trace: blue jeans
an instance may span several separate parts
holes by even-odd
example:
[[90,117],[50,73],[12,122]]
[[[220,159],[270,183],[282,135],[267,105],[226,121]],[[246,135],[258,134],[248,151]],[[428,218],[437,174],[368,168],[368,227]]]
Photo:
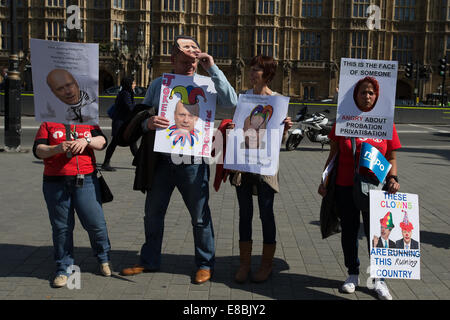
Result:
[[[263,244],[276,244],[276,228],[273,208],[274,198],[274,191],[266,182],[261,181],[256,184],[258,195],[258,201],[260,218],[262,223],[263,237]],[[241,185],[236,187],[236,191],[239,205],[239,231],[240,241],[251,241],[252,239],[253,200],[252,195],[252,184],[243,182]]]
[[83,228],[87,231],[94,254],[100,263],[109,262],[110,243],[107,232],[107,228],[100,200],[100,193],[98,181],[95,175],[85,176],[83,187],[75,187],[74,180],[54,181],[43,181],[43,191],[48,210],[52,231],[54,250],[54,256],[56,263],[57,270],[56,275],[64,274],[68,275],[67,271],[68,267],[74,264],[73,249],[73,232],[75,224],[74,212],[76,211]]
[[359,275],[359,270],[360,262],[358,256],[358,237],[360,226],[360,217],[361,213],[363,218],[364,231],[367,241],[368,250],[370,250],[369,233],[369,222],[370,224],[369,212],[362,212],[359,209],[355,207],[353,199],[352,186],[340,186],[336,185],[336,199],[339,215],[341,219],[341,243],[344,255],[344,262],[349,274]]
[[195,251],[195,262],[198,268],[205,269],[212,269],[214,266],[215,252],[214,241],[214,234],[210,209],[208,205],[209,193],[209,165],[205,164],[183,164],[177,165],[170,163],[165,163],[159,162],[156,168],[151,190],[147,192],[145,207],[145,215],[144,219],[145,233],[145,242],[142,247],[140,257],[141,265],[150,270],[156,270],[160,268],[161,262],[161,251],[164,228],[164,220],[167,208],[174,188],[177,187],[181,194],[191,216],[191,223],[193,227],[193,232]]

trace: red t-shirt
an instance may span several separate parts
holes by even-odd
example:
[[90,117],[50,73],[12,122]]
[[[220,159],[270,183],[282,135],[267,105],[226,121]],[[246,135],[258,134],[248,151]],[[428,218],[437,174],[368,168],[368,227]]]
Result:
[[[336,136],[335,133],[336,124],[335,123],[332,129],[328,136],[332,140],[338,143],[339,149],[339,162],[337,170],[336,184],[342,186],[353,186],[354,166],[354,158],[351,143],[351,138],[342,136]],[[393,133],[392,140],[364,138],[356,138],[356,159],[359,159],[362,141],[368,143],[378,149],[384,157],[389,152],[400,148],[401,146],[396,129],[395,124],[393,126]]]
[[[68,158],[65,152],[48,158],[44,159],[44,176],[73,176],[78,174],[91,174],[94,170],[94,165],[96,162],[94,153],[91,148],[86,147],[82,154]],[[66,140],[66,133],[64,124],[49,122],[45,122],[41,124],[35,138],[35,146],[42,144],[51,145],[49,146],[57,145]],[[85,125],[71,125],[69,130],[77,132],[78,138],[85,137],[93,137],[101,135],[104,136],[99,126]],[[78,169],[77,166],[77,160],[78,162]]]

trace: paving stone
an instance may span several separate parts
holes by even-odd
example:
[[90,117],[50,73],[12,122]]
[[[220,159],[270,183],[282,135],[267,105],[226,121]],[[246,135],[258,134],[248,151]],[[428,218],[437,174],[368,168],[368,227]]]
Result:
[[[239,264],[239,211],[235,189],[226,181],[217,193],[212,186],[216,166],[211,165],[210,204],[216,239],[216,267],[211,281],[200,286],[193,283],[196,270],[192,230],[189,213],[178,190],[174,190],[166,216],[162,254],[162,266],[159,272],[142,274],[131,277],[119,276],[120,270],[139,262],[139,253],[145,237],[143,224],[145,195],[132,190],[134,168],[131,164],[131,155],[128,148],[117,148],[111,164],[119,169],[115,172],[105,172],[104,176],[115,196],[114,202],[103,205],[112,249],[111,254],[114,276],[108,279],[99,275],[97,262],[92,253],[88,236],[77,218],[74,234],[76,264],[82,268],[82,290],[51,289],[55,268],[50,222],[42,192],[42,162],[35,159],[31,153],[17,154],[0,153],[0,173],[2,180],[10,182],[0,195],[2,210],[0,217],[0,299],[41,300],[75,299],[102,300],[132,299],[207,300],[259,300],[272,299],[287,300],[294,299],[317,300],[339,299],[354,300],[377,300],[376,296],[366,286],[368,260],[366,239],[360,234],[361,285],[353,295],[338,292],[347,275],[339,235],[334,235],[326,239],[321,238],[319,222],[320,197],[317,193],[317,185],[328,151],[321,152],[321,146],[305,141],[297,151],[280,153],[280,193],[276,194],[274,206],[277,228],[277,246],[272,277],[265,284],[236,284],[233,279]],[[450,150],[419,150],[407,148],[398,152],[403,192],[419,193],[421,232],[421,281],[389,280],[388,285],[395,299],[450,299],[450,244],[450,204],[448,198],[450,170],[443,170],[450,158]],[[256,197],[254,199],[252,271],[256,270],[260,263],[262,250],[262,229]],[[103,151],[97,153],[97,159],[102,159],[104,155]],[[424,158],[430,159],[429,163],[422,163]],[[21,191],[27,190],[26,198]]]

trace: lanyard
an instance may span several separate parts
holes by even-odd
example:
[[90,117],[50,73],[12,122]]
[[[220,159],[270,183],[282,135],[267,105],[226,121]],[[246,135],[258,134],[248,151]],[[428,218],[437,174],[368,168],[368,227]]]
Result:
[[[68,141],[72,141],[72,137],[73,137],[75,141],[78,137],[78,133],[76,131],[76,125],[74,125],[73,130],[73,132],[70,128],[70,125],[66,124],[64,124],[66,133],[66,140]],[[78,175],[79,173],[79,169],[78,156],[75,156],[76,160],[77,170]],[[70,158],[73,156],[71,152],[70,151],[67,153],[67,157]]]

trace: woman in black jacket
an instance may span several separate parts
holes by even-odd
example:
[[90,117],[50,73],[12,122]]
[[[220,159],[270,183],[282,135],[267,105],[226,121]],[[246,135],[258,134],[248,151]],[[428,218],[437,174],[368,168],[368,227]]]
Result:
[[[118,139],[117,135],[119,130],[123,123],[127,120],[135,106],[134,97],[134,89],[136,85],[135,80],[131,77],[127,77],[122,79],[121,84],[122,89],[117,96],[115,101],[116,109],[112,124],[112,140],[108,147],[106,151],[105,158],[102,167],[103,170],[110,171],[115,171],[115,169],[110,166],[110,160],[118,144]],[[136,143],[130,144],[130,149],[134,157],[137,151],[137,147]]]

